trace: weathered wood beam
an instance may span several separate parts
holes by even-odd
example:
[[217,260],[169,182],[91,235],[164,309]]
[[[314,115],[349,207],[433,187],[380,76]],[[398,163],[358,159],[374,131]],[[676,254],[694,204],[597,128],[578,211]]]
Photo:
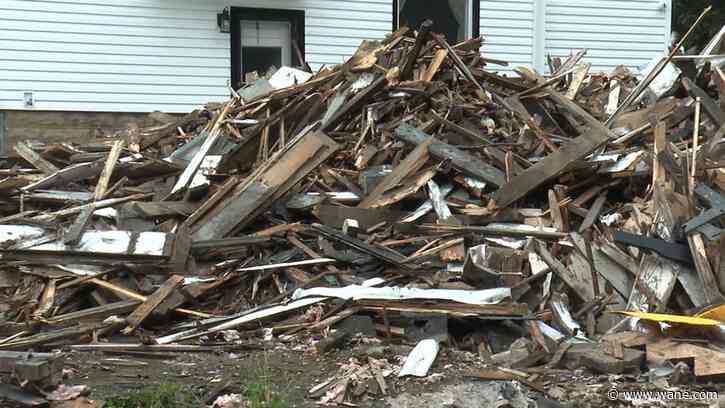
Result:
[[[429,148],[430,155],[437,159],[442,160],[450,160],[454,168],[469,176],[491,184],[497,187],[504,185],[506,181],[505,175],[503,172],[480,159],[462,150],[434,138]],[[410,144],[418,145],[428,140],[431,136],[412,126],[406,123],[402,123],[396,130],[394,136],[399,139]]]

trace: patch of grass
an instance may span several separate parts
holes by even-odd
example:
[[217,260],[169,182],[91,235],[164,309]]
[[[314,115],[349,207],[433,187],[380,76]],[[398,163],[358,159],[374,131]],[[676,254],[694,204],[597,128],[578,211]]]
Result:
[[289,405],[285,397],[274,391],[268,382],[264,380],[248,384],[245,396],[247,400],[249,408],[288,408]]
[[[270,367],[267,353],[265,353],[263,361],[259,362],[258,368],[251,373],[242,373],[242,378],[246,384],[244,396],[247,400],[248,408],[289,408],[289,403],[284,393],[276,390],[270,379],[275,376]],[[252,374],[251,378],[246,375]]]
[[169,408],[194,407],[194,399],[192,394],[181,386],[176,384],[162,384],[155,386],[150,386],[137,390],[131,391],[125,395],[112,398],[107,401],[105,407],[108,408]]

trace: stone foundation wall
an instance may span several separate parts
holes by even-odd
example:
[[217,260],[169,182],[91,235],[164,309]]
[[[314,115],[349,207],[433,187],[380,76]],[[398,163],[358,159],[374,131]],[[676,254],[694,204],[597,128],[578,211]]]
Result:
[[7,111],[0,111],[0,154],[7,155],[12,151],[12,146],[20,140],[37,141],[48,144],[60,142],[85,143],[99,137],[109,136],[134,124],[141,128],[158,125],[147,113],[74,112],[40,111]]

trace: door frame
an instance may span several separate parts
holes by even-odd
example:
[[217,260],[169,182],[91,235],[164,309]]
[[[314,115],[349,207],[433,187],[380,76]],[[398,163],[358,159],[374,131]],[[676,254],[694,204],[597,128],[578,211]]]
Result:
[[299,47],[301,53],[304,59],[305,53],[305,10],[277,9],[254,8],[242,7],[231,7],[230,16],[230,20],[231,79],[232,88],[237,89],[240,87],[243,79],[241,65],[242,58],[241,41],[241,20],[248,20],[275,21],[285,21],[290,23],[291,27],[291,39],[292,45],[290,50],[291,54],[290,59],[293,65],[300,65],[302,64],[295,51],[295,41]]
[[[470,37],[465,39],[476,38],[480,36],[480,24],[481,0],[468,0],[468,5],[467,18],[471,19],[467,35]],[[399,6],[399,0],[392,0],[392,31],[394,32],[399,29],[399,16],[398,12]],[[419,27],[413,27],[413,29],[417,29]],[[408,0],[412,2],[416,0]]]

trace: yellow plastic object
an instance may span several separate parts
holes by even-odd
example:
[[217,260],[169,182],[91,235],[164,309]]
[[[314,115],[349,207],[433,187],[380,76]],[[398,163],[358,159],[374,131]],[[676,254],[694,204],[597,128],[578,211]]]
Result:
[[723,322],[708,318],[678,315],[662,314],[638,312],[614,312],[616,313],[645,320],[668,323],[675,323],[699,326],[717,326],[723,324]]
[[715,320],[725,323],[725,305],[720,305],[704,312],[695,317]]

